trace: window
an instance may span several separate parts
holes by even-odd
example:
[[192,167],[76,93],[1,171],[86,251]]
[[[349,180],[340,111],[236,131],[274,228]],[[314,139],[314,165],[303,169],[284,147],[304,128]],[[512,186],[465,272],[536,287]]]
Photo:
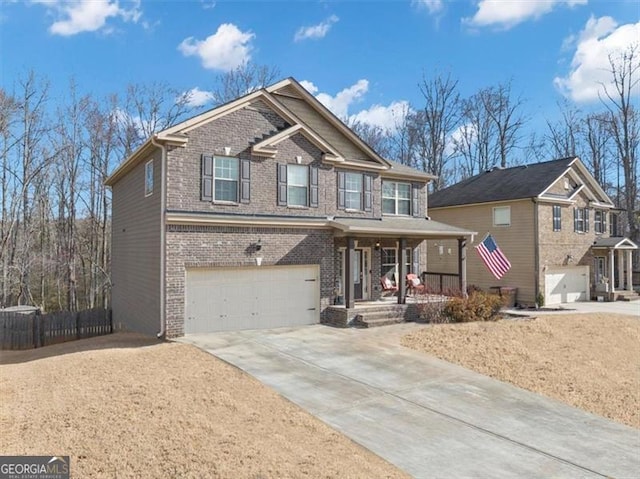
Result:
[[510,206],[503,207],[493,207],[493,226],[510,226]]
[[618,231],[618,214],[612,213],[610,215],[610,224],[609,226],[610,236],[615,237],[619,236]]
[[145,196],[149,196],[153,193],[154,185],[154,175],[153,160],[149,160],[145,165]]
[[368,212],[372,212],[372,196],[373,176],[367,174],[339,171],[337,172],[338,180],[338,208],[346,210],[356,210]]
[[561,206],[557,205],[553,205],[553,231],[561,231]]
[[355,173],[345,173],[345,209],[361,210],[363,209],[362,204],[363,180],[363,175]]
[[587,208],[574,208],[574,231],[583,233],[589,231],[589,216]]
[[235,158],[215,158],[214,159],[214,201],[238,202],[238,160]]
[[[381,261],[381,276],[385,276],[391,279],[395,282],[399,273],[399,266],[398,248],[382,248]],[[413,252],[411,248],[406,248],[406,256],[407,262],[405,266],[407,274],[413,272]]]
[[411,185],[406,183],[388,182],[384,180],[382,187],[382,210],[384,214],[403,215],[411,215]]
[[308,198],[309,176],[308,167],[304,165],[287,165],[287,204],[290,206],[308,206]]
[[605,233],[607,230],[607,211],[596,210],[594,214],[594,229],[596,233]]
[[[206,201],[231,202],[236,203],[240,201],[244,203],[249,203],[250,197],[250,160],[238,160],[237,158],[225,157],[216,157],[203,155],[201,165],[201,200]],[[241,172],[240,165],[242,166]]]

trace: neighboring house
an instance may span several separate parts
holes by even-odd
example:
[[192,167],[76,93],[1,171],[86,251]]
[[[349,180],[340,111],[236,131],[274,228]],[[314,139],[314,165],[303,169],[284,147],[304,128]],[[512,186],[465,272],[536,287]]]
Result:
[[[344,325],[354,316],[358,301],[376,300],[381,296],[380,279],[383,274],[398,282],[398,304],[406,301],[405,275],[409,272],[421,273],[426,267],[425,240],[452,239],[462,252],[471,231],[432,221],[427,216],[427,184],[435,177],[382,158],[350,130],[293,79],[287,79],[216,108],[154,135],[117,168],[107,181],[113,191],[112,300],[114,324],[145,333],[173,337],[198,332],[290,326],[326,321]],[[463,261],[455,272],[465,271]],[[464,273],[457,278],[463,287]]]
[[[546,304],[587,300],[600,296],[614,300],[621,290],[632,292],[632,252],[639,247],[628,239],[618,236],[617,211],[610,199],[576,156],[552,161],[503,169],[495,168],[430,195],[429,213],[431,218],[480,232],[476,243],[482,240],[486,233],[490,233],[513,266],[500,280],[496,280],[482,262],[477,252],[469,253],[467,276],[468,284],[487,290],[494,287],[517,287],[517,302],[533,305],[541,292]],[[456,266],[445,243],[443,248],[429,241],[428,253],[429,271],[449,272]]]

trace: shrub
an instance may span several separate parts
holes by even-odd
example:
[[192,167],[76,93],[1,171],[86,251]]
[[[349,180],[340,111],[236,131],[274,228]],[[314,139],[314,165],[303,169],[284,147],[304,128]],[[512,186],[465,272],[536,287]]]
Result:
[[420,297],[420,299],[416,301],[416,306],[418,309],[420,320],[422,322],[433,323],[437,324],[450,322],[450,318],[445,313],[445,307],[448,301],[448,298],[441,296],[436,297],[425,295]]
[[449,300],[444,308],[444,312],[449,318],[453,322],[492,321],[498,319],[498,314],[503,304],[501,296],[475,291],[466,298],[459,297]]

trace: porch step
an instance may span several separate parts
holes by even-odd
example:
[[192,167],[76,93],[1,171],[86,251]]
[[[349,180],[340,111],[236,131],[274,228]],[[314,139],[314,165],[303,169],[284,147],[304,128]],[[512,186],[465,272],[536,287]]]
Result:
[[362,309],[356,316],[354,322],[356,326],[368,328],[406,322],[408,318],[409,305],[397,305],[377,306],[373,306]]
[[616,300],[619,301],[625,301],[627,302],[640,300],[640,294],[634,291],[633,292],[627,291],[623,291],[621,292],[616,292]]

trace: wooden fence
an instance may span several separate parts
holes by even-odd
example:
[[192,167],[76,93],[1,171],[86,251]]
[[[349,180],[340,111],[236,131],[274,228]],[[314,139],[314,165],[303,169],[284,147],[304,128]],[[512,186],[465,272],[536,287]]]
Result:
[[73,340],[113,333],[113,323],[110,309],[95,308],[77,312],[60,312],[45,314],[24,314],[0,311],[0,349],[9,350],[30,349]]

